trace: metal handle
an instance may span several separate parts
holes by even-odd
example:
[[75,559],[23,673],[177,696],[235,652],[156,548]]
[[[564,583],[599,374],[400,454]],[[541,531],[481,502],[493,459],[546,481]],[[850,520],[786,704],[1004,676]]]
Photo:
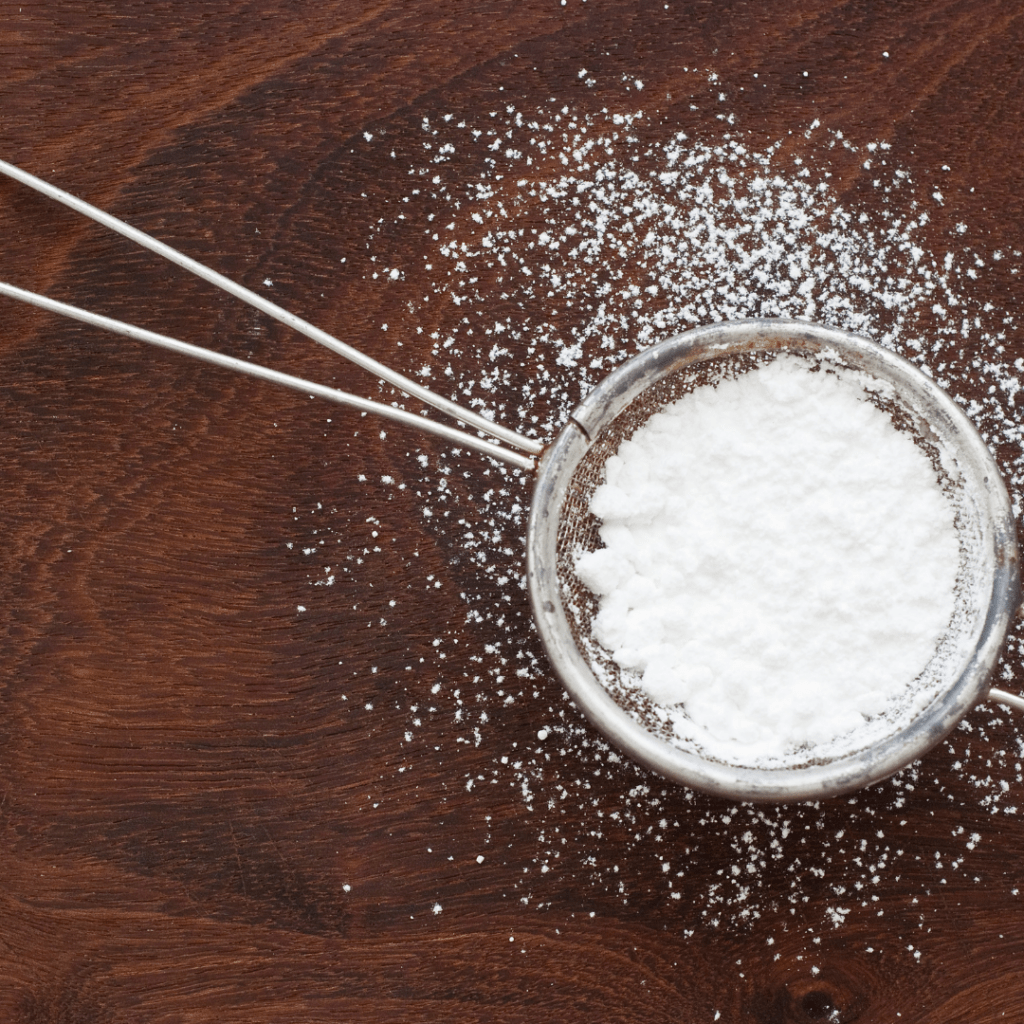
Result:
[[397,421],[418,430],[438,435],[451,442],[503,461],[530,472],[535,468],[534,459],[528,456],[420,415],[370,400],[239,359],[84,310],[0,281],[0,294],[55,313],[122,335],[305,393]]
[[543,444],[500,425],[437,394],[244,287],[100,209],[1,159],[0,172],[57,201],[163,257],[324,346],[397,388],[465,424],[532,455],[538,455],[545,449]]
[[1024,712],[1024,697],[1009,693],[1009,692],[994,687],[989,690],[988,699],[1005,705],[1015,710]]

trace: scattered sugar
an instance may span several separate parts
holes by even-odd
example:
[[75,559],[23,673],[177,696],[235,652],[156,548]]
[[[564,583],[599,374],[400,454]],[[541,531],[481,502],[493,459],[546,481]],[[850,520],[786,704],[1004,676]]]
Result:
[[903,700],[932,657],[952,615],[960,553],[951,510],[926,455],[868,399],[862,387],[790,355],[729,380],[703,386],[652,417],[605,464],[606,481],[594,493],[590,509],[601,521],[602,548],[580,555],[576,573],[601,600],[593,634],[656,702],[667,705],[679,739],[697,742],[707,756],[746,766],[804,761],[809,747],[834,756],[860,745],[858,727]]
[[[528,434],[549,439],[593,384],[637,349],[691,326],[745,316],[801,316],[869,335],[915,362],[960,401],[996,454],[1019,513],[1024,476],[1018,403],[1024,364],[1007,356],[1003,345],[1018,323],[1004,296],[1019,294],[1020,250],[984,248],[964,223],[945,233],[930,221],[944,168],[912,178],[886,140],[857,145],[837,129],[814,122],[781,138],[767,137],[729,105],[746,83],[679,68],[679,91],[689,89],[695,124],[662,129],[653,88],[593,103],[587,93],[525,108],[501,101],[480,118],[452,106],[393,119],[358,142],[377,176],[392,162],[406,184],[397,221],[394,189],[364,192],[378,207],[379,225],[366,239],[365,287],[387,289],[394,364]],[[403,493],[435,513],[423,523],[458,568],[459,584],[434,596],[438,614],[452,617],[439,646],[417,659],[406,678],[359,675],[348,667],[350,636],[339,651],[339,689],[382,744],[393,735],[393,764],[402,765],[411,750],[436,758],[438,778],[450,770],[446,752],[459,743],[480,744],[473,790],[455,776],[446,790],[480,817],[479,833],[491,842],[490,812],[502,799],[518,801],[514,839],[500,857],[507,870],[505,894],[538,909],[550,908],[562,876],[572,875],[574,891],[647,908],[686,908],[678,933],[779,921],[814,937],[876,913],[881,893],[921,907],[919,929],[945,896],[941,881],[996,888],[1016,900],[993,840],[1022,806],[1024,749],[1017,720],[993,707],[975,710],[929,760],[846,800],[776,807],[732,806],[668,785],[621,757],[596,735],[550,679],[526,610],[522,542],[530,488],[516,473],[427,444],[418,456],[396,443],[383,465],[363,464],[364,436],[342,437],[339,445],[381,522],[365,524],[348,509],[302,500],[282,555],[308,565],[311,610],[336,610],[339,588],[365,613],[363,642],[385,645],[406,601],[441,582],[419,557],[397,561],[393,536],[404,525],[388,503]],[[957,818],[933,874],[908,885],[907,866],[929,856],[917,828],[949,807]],[[456,638],[470,651],[466,676],[453,676],[438,655]],[[545,743],[509,730],[506,709],[511,707],[549,733]],[[1014,632],[1001,678],[1012,686],[1024,637]],[[399,608],[385,611],[373,596],[384,577]],[[396,341],[421,327],[434,345],[404,348]],[[364,713],[363,700],[378,693],[395,697]],[[707,864],[709,851],[731,850],[731,862]],[[827,907],[820,920],[807,912],[810,899]],[[351,271],[359,254],[343,253],[338,264]],[[585,88],[594,90],[599,73],[588,66]],[[403,307],[410,318],[399,330],[394,312]],[[335,589],[311,589],[334,573]],[[843,166],[872,165],[844,179]],[[402,263],[420,245],[420,266]],[[945,786],[956,778],[957,804]]]

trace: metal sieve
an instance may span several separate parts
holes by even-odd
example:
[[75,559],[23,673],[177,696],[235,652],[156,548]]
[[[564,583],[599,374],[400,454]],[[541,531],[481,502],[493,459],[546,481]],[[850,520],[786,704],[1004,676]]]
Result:
[[[551,663],[580,709],[604,735],[632,758],[675,782],[735,800],[786,802],[839,795],[880,780],[925,754],[985,695],[1017,705],[1021,699],[988,688],[989,680],[1019,600],[1018,557],[1011,504],[992,456],[970,421],[949,396],[907,361],[867,339],[837,330],[792,320],[746,320],[695,329],[653,346],[615,370],[586,397],[540,461],[527,538],[529,588],[536,622]],[[853,735],[842,755],[823,758],[808,749],[797,764],[769,768],[726,763],[706,756],[698,745],[682,746],[638,684],[624,673],[591,635],[598,602],[575,575],[579,553],[602,546],[589,504],[609,456],[652,415],[698,386],[740,374],[782,352],[808,357],[837,371],[865,375],[879,387],[866,393],[928,454],[953,509],[961,553],[954,614],[945,637],[917,685],[917,706],[895,708]]]
[[[989,680],[1019,601],[1018,556],[1010,501],[990,452],[964,413],[938,386],[904,359],[862,337],[800,321],[745,320],[696,329],[667,340],[628,360],[593,390],[547,447],[435,394],[267,300],[93,206],[1,160],[0,171],[139,243],[329,348],[398,388],[496,440],[501,444],[387,404],[375,402],[117,321],[0,282],[0,294],[142,341],[367,412],[374,412],[537,474],[527,534],[527,579],[536,625],[552,665],[576,704],[603,735],[635,760],[675,782],[731,799],[781,802],[836,796],[882,779],[916,759],[941,740],[972,707],[987,696],[1024,711],[1024,699],[989,687]],[[768,767],[724,763],[706,755],[697,744],[681,745],[636,680],[623,673],[591,634],[597,601],[576,576],[575,565],[581,552],[600,546],[598,523],[588,508],[609,456],[652,415],[697,387],[743,373],[781,353],[802,355],[838,372],[860,374],[877,385],[864,392],[925,450],[954,509],[961,554],[954,616],[933,660],[912,687],[916,698],[880,716],[850,739],[850,749],[826,758],[809,751],[797,763]]]

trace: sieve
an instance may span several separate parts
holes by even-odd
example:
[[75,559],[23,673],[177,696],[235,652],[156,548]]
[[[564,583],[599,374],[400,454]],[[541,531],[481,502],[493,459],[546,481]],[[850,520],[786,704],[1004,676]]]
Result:
[[[889,776],[929,751],[978,703],[988,698],[1024,711],[1024,698],[993,688],[989,682],[1019,602],[1019,568],[1012,506],[992,455],[965,413],[941,388],[908,361],[864,337],[803,321],[780,319],[740,320],[693,329],[656,344],[627,360],[594,388],[548,445],[521,435],[434,393],[275,304],[114,217],[0,159],[0,171],[144,246],[325,346],[388,383],[478,432],[471,433],[385,403],[376,402],[130,325],[0,282],[0,294],[134,339],[402,423],[499,460],[536,476],[526,537],[528,589],[535,622],[550,663],[573,700],[595,728],[631,758],[674,782],[733,800],[781,802],[824,798],[850,792]],[[953,616],[932,660],[911,688],[916,698],[875,717],[836,754],[821,756],[811,748],[781,766],[726,763],[675,737],[635,679],[619,668],[591,634],[598,602],[576,576],[575,565],[581,553],[602,546],[589,500],[603,479],[604,463],[649,417],[694,389],[742,374],[784,353],[800,356],[838,373],[854,374],[873,383],[865,392],[929,457],[953,510],[961,554]]]
[[[533,610],[549,659],[571,695],[593,724],[635,760],[679,783],[734,800],[783,802],[840,795],[881,780],[915,760],[945,737],[974,705],[988,697],[1024,711],[1023,699],[988,686],[1019,601],[1019,568],[1012,506],[993,458],[973,424],[950,397],[911,363],[867,338],[801,321],[757,318],[693,329],[649,348],[615,370],[588,395],[541,459],[527,533],[528,573]],[[960,555],[954,614],[934,656],[911,692],[918,702],[890,710],[853,734],[839,756],[819,757],[812,750],[782,767],[732,765],[705,755],[697,744],[682,748],[636,680],[626,677],[591,634],[598,601],[576,576],[574,566],[581,552],[599,547],[598,522],[589,510],[591,496],[603,479],[604,462],[652,415],[696,388],[741,374],[783,353],[804,357],[835,372],[867,378],[873,389],[864,393],[886,411],[897,428],[908,432],[929,457],[954,512]]]

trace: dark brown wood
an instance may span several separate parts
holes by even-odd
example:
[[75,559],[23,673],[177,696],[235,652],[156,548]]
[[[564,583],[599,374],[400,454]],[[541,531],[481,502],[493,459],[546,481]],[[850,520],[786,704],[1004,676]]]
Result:
[[[851,799],[781,808],[736,807],[671,786],[614,756],[582,720],[546,667],[519,587],[528,483],[432,441],[3,302],[0,318],[0,1020],[14,1022],[387,1021],[983,1022],[1020,1019],[1024,998],[1022,721],[987,705],[918,765]],[[172,243],[401,369],[503,405],[513,426],[525,401],[543,423],[565,415],[559,399],[540,393],[534,324],[545,321],[566,340],[594,314],[587,294],[527,295],[498,265],[444,278],[433,233],[459,215],[459,242],[482,244],[468,215],[477,181],[514,212],[518,228],[543,230],[557,215],[514,183],[516,162],[471,134],[565,113],[593,125],[643,110],[633,130],[642,174],[657,168],[642,153],[681,131],[712,146],[730,132],[829,172],[836,200],[882,224],[913,201],[930,216],[915,236],[926,257],[957,256],[956,294],[1006,320],[1001,354],[974,332],[926,360],[963,400],[986,401],[986,361],[1023,358],[1024,16],[1014,2],[538,2],[87,2],[0,3],[0,155]],[[388,400],[391,394],[324,351],[26,189],[0,181],[0,278],[189,340]],[[554,136],[527,171],[540,186],[557,181],[569,143]],[[910,176],[903,198],[887,198],[870,182],[882,155]],[[606,267],[618,291],[648,282],[633,247]],[[1019,474],[1020,443],[1009,426],[992,439],[1008,476]],[[579,378],[602,352],[597,337],[574,367],[545,363],[555,379]],[[505,356],[490,357],[483,314],[509,323]],[[1007,688],[1024,678],[1017,635],[1004,659]],[[910,311],[928,328],[935,299],[922,294]],[[889,143],[870,170],[865,145]],[[459,142],[451,161],[426,147]],[[972,279],[966,250],[986,258]],[[462,317],[478,318],[475,349]],[[497,366],[493,391],[478,381]]]

